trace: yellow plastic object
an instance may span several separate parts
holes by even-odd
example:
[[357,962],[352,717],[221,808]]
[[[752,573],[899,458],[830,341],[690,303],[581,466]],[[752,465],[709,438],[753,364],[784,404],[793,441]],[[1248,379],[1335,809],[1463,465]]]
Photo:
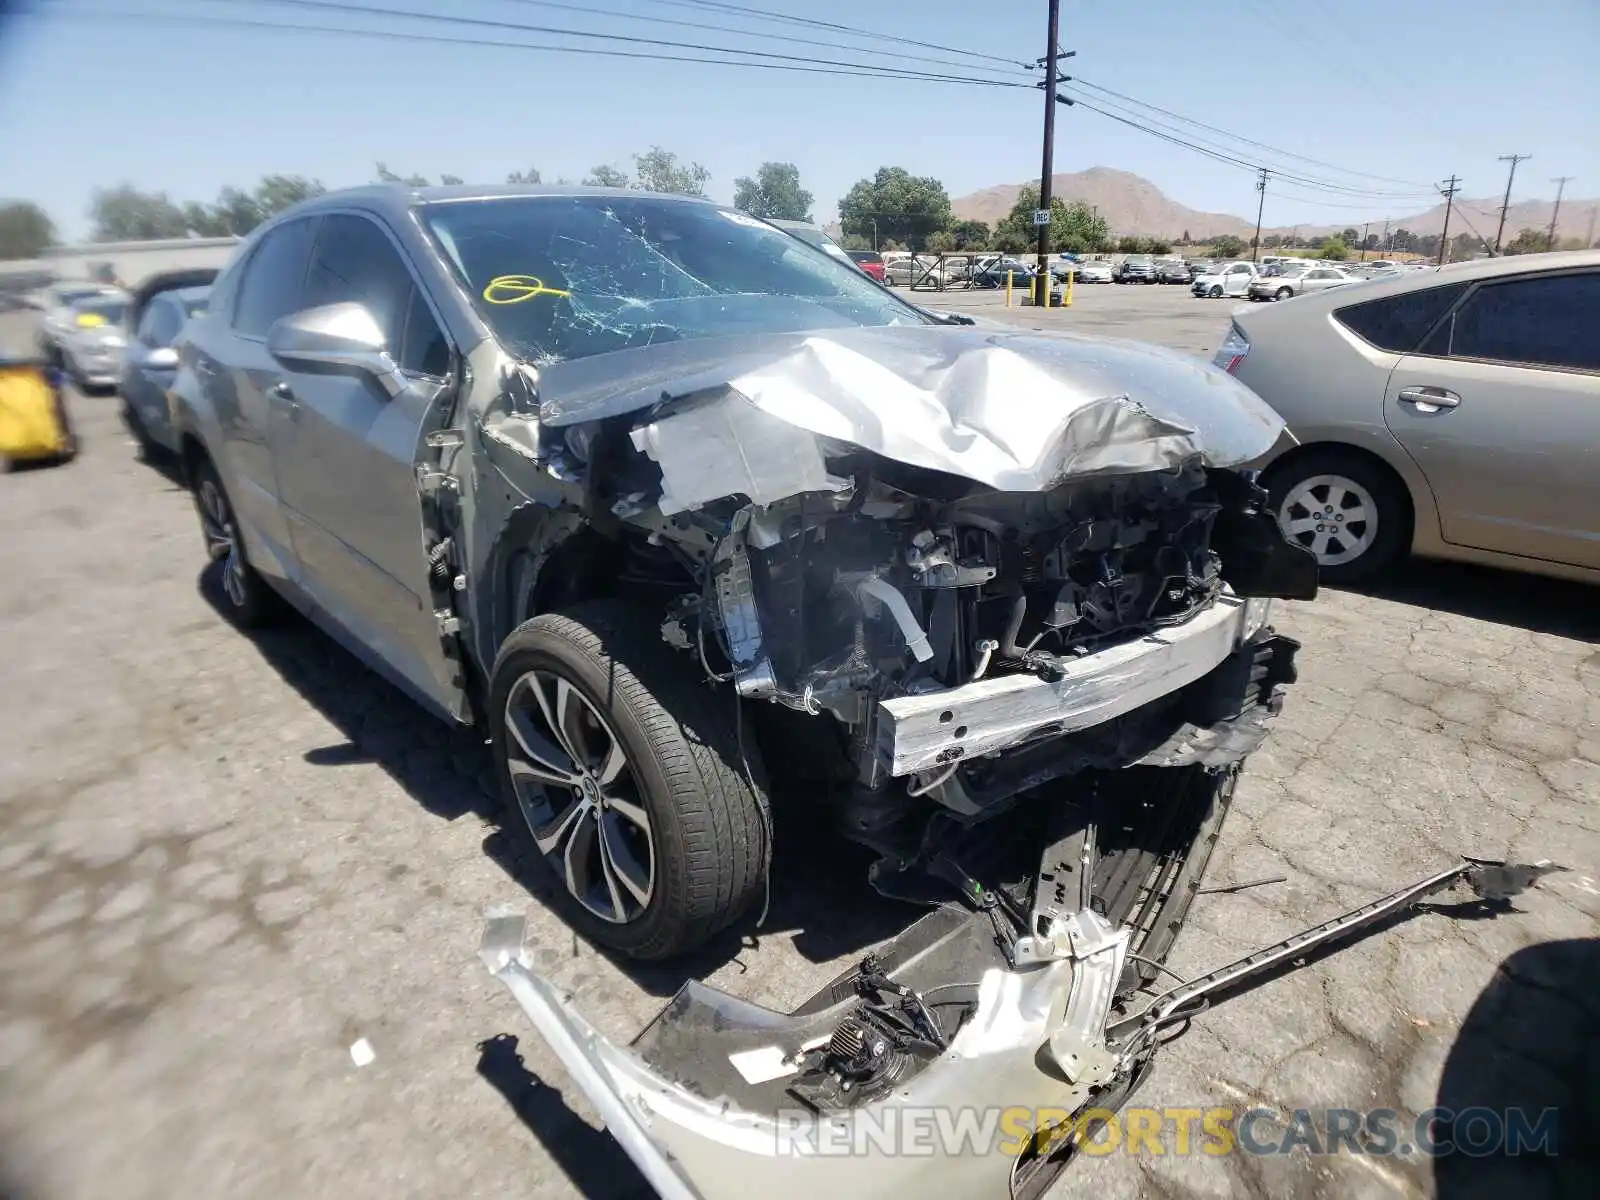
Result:
[[65,456],[71,453],[72,439],[56,393],[44,376],[41,368],[31,365],[0,364],[0,461],[10,460],[23,461]]
[[77,325],[81,328],[93,328],[103,326],[107,321],[102,314],[91,312],[79,313],[76,319]]
[[488,283],[482,293],[483,299],[491,304],[502,305],[521,303],[542,295],[569,297],[571,292],[547,286],[539,277],[522,274],[511,274],[497,277]]

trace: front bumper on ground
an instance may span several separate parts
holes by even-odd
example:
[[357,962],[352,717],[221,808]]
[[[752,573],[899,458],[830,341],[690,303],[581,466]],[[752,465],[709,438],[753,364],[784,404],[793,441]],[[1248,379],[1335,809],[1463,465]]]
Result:
[[889,699],[880,705],[879,755],[895,777],[939,769],[1040,738],[1075,732],[1103,724],[1196,681],[1223,662],[1267,623],[1270,601],[1225,595],[1185,622],[1062,664],[1063,678],[1051,682],[1029,674],[998,676],[950,689]]
[[908,1146],[913,1137],[927,1142],[936,1117],[978,1119],[1001,1103],[1013,1114],[1076,1111],[1108,1077],[1112,1063],[1096,1055],[1125,960],[1129,934],[1085,913],[1083,956],[1036,963],[1017,970],[973,967],[992,960],[993,927],[973,914],[949,908],[934,911],[898,940],[911,943],[891,971],[920,990],[975,978],[976,1009],[940,1056],[901,1085],[847,1110],[814,1111],[784,1092],[794,1072],[782,1060],[795,1047],[826,1041],[855,1003],[854,995],[829,1003],[841,990],[835,985],[792,1014],[773,1012],[690,980],[630,1048],[614,1045],[591,1026],[560,991],[533,970],[522,944],[524,920],[516,916],[491,916],[479,956],[511,993],[577,1084],[593,1100],[607,1128],[664,1200],[816,1200],[821,1196],[890,1200],[919,1196],[991,1197],[1003,1193],[1007,1164],[995,1151],[1017,1155],[1027,1147],[1033,1128],[1011,1123],[996,1139],[975,1138],[953,1150],[936,1135],[922,1152]]

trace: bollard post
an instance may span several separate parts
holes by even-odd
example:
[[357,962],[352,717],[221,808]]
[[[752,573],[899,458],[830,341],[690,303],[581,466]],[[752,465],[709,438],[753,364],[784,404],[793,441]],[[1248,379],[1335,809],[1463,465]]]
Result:
[[1068,307],[1072,306],[1073,289],[1075,281],[1075,271],[1069,269],[1067,286],[1064,297],[1064,303],[1063,307]]
[[1006,299],[1005,306],[1008,308],[1012,307],[1013,277],[1015,272],[1008,270],[1006,274]]

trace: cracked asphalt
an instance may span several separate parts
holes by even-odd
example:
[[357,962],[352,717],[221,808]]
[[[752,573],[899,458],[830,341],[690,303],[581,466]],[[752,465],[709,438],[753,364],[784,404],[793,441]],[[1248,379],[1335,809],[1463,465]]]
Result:
[[[74,464],[0,476],[0,748],[0,1196],[10,1200],[216,1196],[623,1198],[649,1193],[474,951],[486,906],[525,906],[536,957],[610,1037],[629,1038],[674,990],[683,970],[626,970],[584,946],[508,877],[482,808],[487,759],[473,737],[440,727],[311,628],[294,620],[253,640],[228,627],[200,575],[201,547],[189,499],[166,473],[138,460],[107,397],[72,397],[85,448]],[[1210,872],[1212,884],[1283,874],[1286,883],[1199,898],[1170,966],[1198,973],[1449,863],[1457,853],[1565,864],[1504,916],[1455,920],[1429,912],[1206,1012],[1165,1053],[1136,1103],[1164,1108],[1265,1107],[1281,1125],[1296,1108],[1396,1108],[1402,1127],[1432,1107],[1560,1107],[1563,1160],[1171,1153],[1113,1153],[1074,1166],[1054,1194],[1104,1197],[1574,1195],[1593,1171],[1600,1058],[1600,613],[1595,589],[1473,569],[1414,563],[1369,593],[1329,590],[1314,603],[1282,605],[1277,625],[1304,642],[1300,676],[1273,737],[1248,766]],[[773,918],[759,936],[718,946],[687,968],[738,994],[790,1006],[914,915],[865,887],[863,855],[781,825]],[[1204,351],[1226,310],[1166,289],[1105,289],[1062,314],[1003,313],[1003,319],[1076,323]],[[28,346],[26,324],[0,316],[0,345]],[[358,1068],[348,1047],[365,1037],[376,1059]]]

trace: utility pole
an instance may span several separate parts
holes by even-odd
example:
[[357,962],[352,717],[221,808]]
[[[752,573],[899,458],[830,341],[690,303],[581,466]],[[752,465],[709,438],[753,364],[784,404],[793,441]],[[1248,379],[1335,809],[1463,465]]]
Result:
[[1459,189],[1459,178],[1453,174],[1442,189],[1444,195],[1446,199],[1446,210],[1437,259],[1437,265],[1443,265],[1447,258],[1448,252],[1448,232],[1453,203],[1453,198]]
[[1529,159],[1532,155],[1524,155],[1515,154],[1507,156],[1499,156],[1499,161],[1505,161],[1510,163],[1507,183],[1493,250],[1493,255],[1498,256],[1501,250],[1503,233],[1509,207],[1511,191],[1517,165],[1522,161]]
[[1384,231],[1381,244],[1383,245],[1385,257],[1392,257],[1392,244],[1389,239],[1389,233],[1390,223],[1389,219],[1385,219],[1384,227]]
[[1562,176],[1551,180],[1558,184],[1558,188],[1548,234],[1548,249],[1553,250],[1557,248],[1556,239],[1557,221],[1565,184],[1575,178],[1570,176]]
[[1366,242],[1370,226],[1370,222],[1364,222],[1363,226],[1362,239],[1360,250],[1360,261],[1364,261],[1366,252]]
[[1048,0],[1047,52],[1043,59],[1046,73],[1044,84],[1045,103],[1041,174],[1038,209],[1035,215],[1037,230],[1037,275],[1035,281],[1035,304],[1043,308],[1049,301],[1052,276],[1049,268],[1050,218],[1052,203],[1053,149],[1058,76],[1060,0]]
[[1264,209],[1265,188],[1271,173],[1265,168],[1258,168],[1258,176],[1256,184],[1256,189],[1260,195],[1258,202],[1258,214],[1255,231],[1255,235],[1252,241],[1252,262],[1258,262],[1262,221]]

